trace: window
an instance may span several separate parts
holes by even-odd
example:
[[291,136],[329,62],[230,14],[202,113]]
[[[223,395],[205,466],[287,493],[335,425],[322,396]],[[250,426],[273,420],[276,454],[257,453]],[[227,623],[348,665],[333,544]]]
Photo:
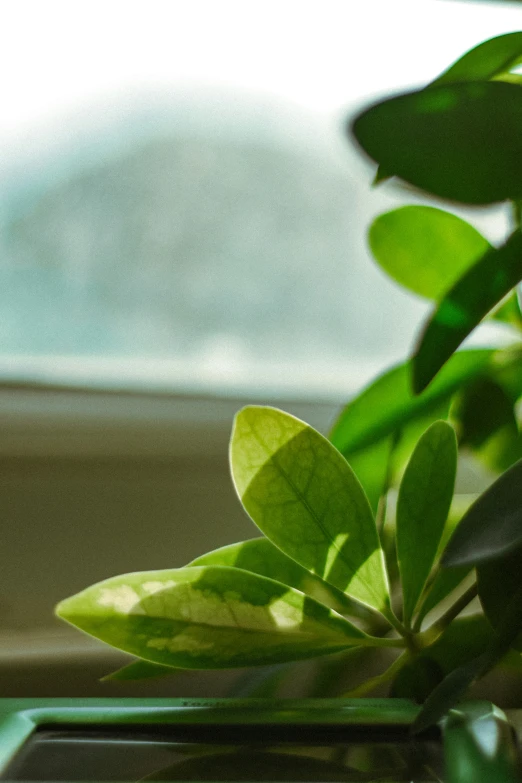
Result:
[[[107,4],[49,2],[12,4],[3,44],[4,72],[12,74],[4,94],[0,236],[1,375],[9,380],[172,391],[346,396],[384,367],[406,355],[425,304],[399,291],[369,260],[364,237],[372,215],[405,199],[389,189],[369,191],[370,172],[342,131],[346,114],[369,96],[426,82],[475,42],[516,25],[515,9],[437,0],[363,3],[355,12],[345,3],[156,2],[149,5],[114,1]],[[494,234],[498,214],[484,216]],[[29,5],[33,25],[26,29]]]

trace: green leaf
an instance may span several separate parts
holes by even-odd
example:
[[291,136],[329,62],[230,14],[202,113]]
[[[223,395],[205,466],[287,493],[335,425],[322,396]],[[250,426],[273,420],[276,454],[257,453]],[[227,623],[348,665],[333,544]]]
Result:
[[426,700],[411,728],[413,734],[420,733],[443,718],[452,707],[459,702],[474,682],[481,676],[485,669],[486,663],[486,655],[482,655],[454,670],[444,678],[440,684],[432,691]]
[[230,448],[232,473],[236,489],[245,509],[262,532],[280,549],[307,569],[359,601],[384,613],[389,610],[389,595],[383,555],[371,509],[360,483],[344,458],[324,437],[300,420],[273,408],[251,406],[240,411],[235,419]]
[[490,243],[471,225],[459,217],[437,208],[426,206],[405,206],[377,216],[369,229],[369,244],[374,257],[384,271],[400,284],[417,294],[430,299],[438,299],[449,290],[468,269],[491,248]]
[[[516,593],[520,586],[522,569],[522,550],[520,548],[501,558],[480,564],[477,568],[477,581],[479,597],[485,614],[494,629],[498,626],[507,605]],[[520,640],[517,640],[517,648],[521,647]]]
[[484,377],[478,379],[467,386],[457,400],[452,410],[452,418],[456,420],[460,447],[466,446],[476,449],[482,445],[501,428],[508,427],[515,436],[519,432],[515,416],[513,397],[493,378]]
[[351,467],[362,486],[370,503],[373,513],[376,513],[381,495],[386,491],[391,466],[390,462],[393,458],[393,437],[386,437],[381,440],[354,454],[345,455]]
[[[188,566],[205,566],[210,565],[231,566],[252,572],[290,586],[306,594],[341,613],[347,612],[355,608],[353,603],[344,593],[310,572],[286,555],[266,538],[257,538],[223,547],[203,555],[192,561]],[[363,611],[368,612],[364,607]]]
[[430,87],[424,90],[408,93],[377,103],[357,116],[352,127],[353,134],[362,148],[374,161],[412,185],[439,197],[468,204],[488,204],[522,197],[522,179],[519,172],[522,153],[522,138],[519,132],[522,121],[522,91],[518,85],[499,82],[465,82]]
[[435,80],[431,85],[439,85],[453,82],[476,81],[485,81],[507,72],[522,61],[522,32],[513,32],[495,37],[484,42],[468,51]]
[[427,592],[426,597],[421,605],[417,615],[417,624],[421,624],[424,619],[433,609],[453,592],[463,581],[467,577],[471,570],[471,566],[461,566],[463,567],[439,570],[436,574],[434,579]]
[[519,330],[522,330],[522,313],[516,292],[512,292],[499,306],[492,311],[491,318],[499,322],[507,324]]
[[101,678],[101,682],[123,682],[136,681],[146,679],[152,679],[176,675],[183,671],[178,668],[158,664],[143,660],[137,660]]
[[189,669],[222,668],[264,665],[312,657],[367,643],[372,644],[371,639],[333,611],[300,592],[269,579],[236,568],[209,566],[126,574],[99,583],[60,603],[56,610],[58,616],[87,633],[123,651],[158,664]]
[[413,382],[416,393],[422,391],[463,341],[490,311],[522,278],[522,233],[517,231],[507,241],[502,247],[490,251],[465,273],[441,301],[425,329],[413,359]]
[[400,485],[397,508],[397,552],[402,586],[404,619],[409,624],[432,569],[453,497],[457,459],[457,444],[455,434],[451,426],[443,421],[437,421],[427,430],[417,444]]
[[421,396],[415,396],[411,390],[411,364],[407,362],[396,367],[382,375],[346,406],[335,423],[330,435],[331,442],[345,455],[349,455],[376,443],[384,437],[399,430],[407,423],[433,410],[464,384],[486,370],[494,352],[489,350],[470,350],[456,353],[427,390]]
[[468,663],[484,652],[492,642],[494,633],[489,623],[481,613],[456,619],[449,625],[435,643],[421,652],[418,657],[401,669],[394,682],[392,695],[401,698],[410,698],[418,702],[424,701],[444,677],[455,669]]
[[472,565],[508,554],[522,544],[522,459],[502,475],[476,500],[465,514],[456,529],[444,553],[442,563],[446,566]]
[[486,702],[472,702],[450,711],[444,729],[444,752],[447,783],[517,783],[520,779],[517,773],[518,755],[515,736],[512,726],[502,711],[493,705]]
[[487,674],[506,654],[515,641],[522,626],[522,587],[519,586],[515,594],[504,608],[500,621],[495,630],[495,634],[484,653],[471,661],[451,672],[434,690],[427,699],[412,726],[412,733],[419,733],[441,719],[453,705],[457,703],[475,681]]

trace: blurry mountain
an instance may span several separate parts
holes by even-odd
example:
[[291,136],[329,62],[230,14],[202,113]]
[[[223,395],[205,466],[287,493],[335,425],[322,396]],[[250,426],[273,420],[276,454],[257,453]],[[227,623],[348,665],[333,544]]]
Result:
[[[198,358],[221,353],[224,357],[306,361],[311,357],[349,358],[371,354],[405,353],[404,335],[392,329],[398,305],[392,288],[370,265],[364,245],[367,222],[367,182],[356,182],[349,169],[350,157],[333,131],[302,112],[266,98],[265,103],[224,93],[194,94],[131,110],[124,104],[77,119],[78,132],[58,136],[50,147],[41,143],[6,168],[0,208],[0,353]],[[400,308],[410,307],[413,322],[416,304],[401,300]]]

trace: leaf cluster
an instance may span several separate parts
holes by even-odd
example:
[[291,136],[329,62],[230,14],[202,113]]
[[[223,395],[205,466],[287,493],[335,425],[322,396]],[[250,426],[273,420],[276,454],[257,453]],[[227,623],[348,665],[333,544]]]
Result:
[[[381,675],[359,683],[349,694],[356,697],[388,684],[391,693],[425,702],[415,727],[420,730],[439,719],[481,677],[522,644],[522,590],[518,576],[522,563],[522,444],[517,414],[522,393],[521,309],[514,287],[522,280],[522,136],[522,83],[516,68],[522,61],[522,32],[488,40],[468,53],[424,89],[390,98],[366,109],[349,126],[359,146],[378,164],[377,183],[396,177],[423,194],[470,206],[510,202],[515,222],[511,234],[497,248],[463,218],[433,205],[408,205],[376,217],[369,231],[369,243],[377,263],[403,287],[436,303],[412,358],[379,377],[344,407],[327,439],[305,423],[275,408],[248,406],[236,415],[230,446],[231,472],[239,500],[262,536],[210,552],[182,568],[115,576],[59,603],[57,614],[82,630],[136,657],[136,661],[109,677],[114,680],[146,678],[188,669],[265,666],[275,682],[288,662],[330,655],[332,671],[354,662],[357,651],[388,647],[391,663]],[[454,494],[458,450],[465,450],[500,477],[472,503]],[[506,349],[456,350],[485,317],[500,321],[512,331],[513,345]],[[468,613],[478,594],[484,612]]]

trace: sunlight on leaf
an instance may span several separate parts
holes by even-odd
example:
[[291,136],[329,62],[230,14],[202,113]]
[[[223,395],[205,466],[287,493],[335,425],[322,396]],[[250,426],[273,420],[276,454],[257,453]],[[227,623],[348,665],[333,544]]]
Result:
[[405,206],[378,216],[370,227],[369,242],[372,253],[383,270],[399,283],[413,292],[430,299],[438,299],[452,287],[466,270],[491,248],[490,243],[471,225],[455,215],[437,208],[426,206]]
[[433,82],[431,86],[454,82],[475,81],[488,80],[508,72],[522,61],[522,32],[513,32],[489,39],[468,51]]
[[371,509],[360,483],[344,458],[322,435],[294,417],[273,408],[251,406],[240,411],[235,420],[230,451],[232,473],[237,492],[247,512],[265,535],[287,555],[353,598],[377,610],[386,612],[389,605],[389,595],[383,555]]
[[312,657],[371,642],[369,638],[341,616],[302,593],[269,579],[235,568],[211,566],[125,574],[99,583],[60,603],[56,611],[58,616],[87,633],[119,649],[154,663],[188,669],[223,668],[270,664]]
[[[205,554],[192,561],[188,566],[203,566],[212,565],[231,566],[252,572],[275,580],[283,584],[288,585],[310,596],[341,613],[346,613],[355,608],[353,602],[344,593],[301,566],[297,562],[286,555],[266,538],[257,538],[223,547]],[[365,612],[369,611],[365,608],[360,607]]]

